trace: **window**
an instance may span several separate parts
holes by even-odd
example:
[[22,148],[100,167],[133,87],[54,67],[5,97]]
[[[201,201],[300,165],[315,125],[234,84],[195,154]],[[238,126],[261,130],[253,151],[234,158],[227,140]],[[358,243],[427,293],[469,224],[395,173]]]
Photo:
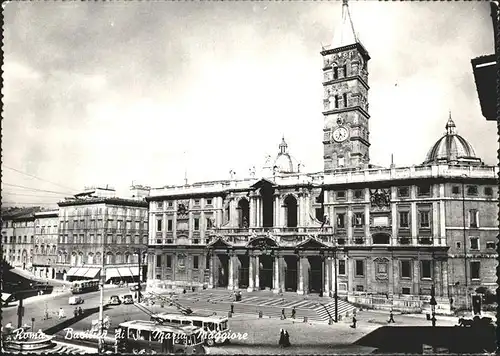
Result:
[[354,190],[354,199],[362,199],[363,197],[363,191],[361,190]]
[[409,187],[398,187],[397,190],[397,196],[400,197],[409,197]]
[[334,79],[338,79],[338,67],[334,67],[333,70],[333,77]]
[[356,260],[355,263],[355,275],[358,276],[364,276],[364,261],[362,260]]
[[421,278],[424,279],[430,279],[432,278],[431,271],[431,260],[422,260],[421,263],[421,274],[422,272]]
[[117,235],[116,240],[116,244],[122,244],[122,237],[121,235]]
[[198,269],[199,267],[199,256],[193,256],[193,269]]
[[196,206],[200,205],[200,199],[195,199],[194,201],[194,205],[198,205]]
[[131,221],[127,221],[126,224],[126,229],[129,230],[131,229]]
[[377,233],[379,234],[375,234],[372,236],[372,240],[373,244],[390,244],[390,236],[387,234],[381,233]]
[[200,226],[199,222],[199,218],[194,218],[194,230],[197,231],[199,230]]
[[460,186],[453,186],[452,189],[452,194],[460,194]]
[[487,196],[492,196],[493,194],[493,188],[491,187],[485,187],[484,190],[484,194]]
[[469,210],[469,227],[473,228],[477,228],[478,226],[478,211],[474,209],[470,209],[472,210]]
[[345,275],[346,273],[346,261],[344,260],[339,260],[338,263],[338,274],[341,275]]
[[162,230],[162,221],[161,219],[157,219],[156,224],[157,222],[156,227],[157,227],[156,231],[158,232],[161,232]]
[[338,214],[337,215],[337,228],[345,228],[345,213],[340,213]]
[[107,235],[107,242],[108,244],[112,244],[112,237],[114,236],[110,235]]
[[161,255],[156,255],[156,267],[161,267]]
[[168,201],[167,204],[168,207],[173,207],[173,201]]
[[430,226],[429,215],[429,211],[420,211],[419,214],[420,219],[419,220],[421,229],[422,228],[429,228]]
[[346,195],[346,192],[344,191],[337,191],[336,193],[337,199],[345,199]]
[[400,212],[399,213],[399,227],[402,228],[409,228],[409,212],[407,211],[402,211]]
[[479,238],[475,237],[470,237],[470,249],[473,250],[479,250]]
[[422,186],[418,186],[418,196],[430,196],[431,192],[431,188],[430,185],[420,185]]
[[208,198],[207,200],[206,198],[206,204],[208,205],[212,205],[212,199]]
[[467,187],[467,195],[474,196],[478,195],[478,187],[474,185],[470,185],[468,186]]
[[411,278],[411,261],[407,260],[402,260],[401,263],[401,278]]
[[348,104],[347,93],[343,93],[343,99],[344,107],[348,107]]
[[478,261],[471,261],[470,263],[471,279],[480,279],[480,262]]
[[121,220],[117,220],[117,229],[122,229],[122,225],[123,221]]
[[139,230],[140,228],[140,223],[141,222],[137,221],[135,223],[135,230]]
[[495,242],[491,241],[488,241],[486,244],[486,248],[489,249],[495,249],[496,247],[496,246]]
[[461,242],[456,242],[456,248],[459,249],[461,248]]
[[339,96],[337,95],[335,95],[335,108],[338,108],[339,106]]
[[166,258],[166,266],[167,268],[171,268],[172,266],[172,257],[171,255],[167,255]]
[[364,225],[364,213],[358,212],[357,211],[354,215],[354,226],[356,227],[360,227]]
[[410,288],[408,287],[403,287],[402,290],[402,294],[405,295],[409,295],[410,293]]
[[172,219],[168,219],[167,222],[167,231],[169,231],[169,232],[173,230],[173,221]]
[[163,202],[157,202],[156,205],[157,210],[158,209],[162,209],[163,207]]
[[364,286],[362,285],[357,285],[356,287],[356,291],[359,292],[363,292],[364,290]]

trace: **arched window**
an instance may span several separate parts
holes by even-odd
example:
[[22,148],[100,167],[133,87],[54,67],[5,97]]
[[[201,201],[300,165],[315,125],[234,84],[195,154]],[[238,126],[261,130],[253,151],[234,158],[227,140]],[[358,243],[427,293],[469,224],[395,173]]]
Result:
[[298,220],[297,217],[297,210],[298,210],[297,206],[297,202],[296,198],[292,195],[289,195],[285,198],[284,203],[286,211],[286,227],[297,227]]
[[248,228],[249,226],[249,204],[248,200],[244,199],[241,199],[238,203],[238,208],[237,206],[238,214],[238,226],[241,228]]

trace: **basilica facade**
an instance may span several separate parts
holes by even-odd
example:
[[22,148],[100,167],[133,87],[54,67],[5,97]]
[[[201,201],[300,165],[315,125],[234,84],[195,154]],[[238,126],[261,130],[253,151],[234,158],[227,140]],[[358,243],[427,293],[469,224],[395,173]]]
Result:
[[[326,297],[336,294],[361,304],[367,296],[389,300],[411,300],[430,295],[432,288],[443,303],[463,303],[479,287],[496,289],[496,250],[498,206],[497,167],[485,165],[475,154],[472,145],[459,134],[451,115],[442,117],[446,133],[436,141],[420,164],[407,167],[376,167],[370,163],[369,140],[368,71],[369,53],[356,37],[353,30],[347,26],[339,41],[330,48],[323,48],[324,126],[323,143],[324,170],[320,173],[302,173],[290,155],[285,139],[280,143],[277,156],[260,176],[198,183],[152,189],[149,198],[148,283],[177,286],[252,290],[292,291],[300,294],[317,293]],[[350,25],[349,13],[345,2],[343,24]]]

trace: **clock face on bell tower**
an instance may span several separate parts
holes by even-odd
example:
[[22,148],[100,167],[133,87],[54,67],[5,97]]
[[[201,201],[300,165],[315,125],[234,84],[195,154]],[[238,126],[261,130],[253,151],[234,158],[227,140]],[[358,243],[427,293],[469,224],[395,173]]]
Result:
[[351,26],[350,17],[346,1],[343,6],[343,23],[348,26],[340,30],[351,31],[351,40],[343,33],[341,38],[347,39],[340,43],[336,43],[330,48],[323,48],[321,54],[323,58],[323,76],[324,98],[323,102],[324,130],[323,144],[324,148],[324,171],[329,172],[341,168],[365,168],[369,162],[369,120],[370,116],[368,112],[368,70],[367,65],[370,58],[369,54],[357,38]]

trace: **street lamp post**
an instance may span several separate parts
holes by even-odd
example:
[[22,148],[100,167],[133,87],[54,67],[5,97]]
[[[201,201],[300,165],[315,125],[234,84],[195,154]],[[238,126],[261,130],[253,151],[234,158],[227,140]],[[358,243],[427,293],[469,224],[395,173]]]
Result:
[[101,355],[104,351],[104,347],[103,330],[104,326],[103,323],[104,315],[103,317],[104,297],[105,271],[105,261],[104,236],[102,236],[101,254],[102,258],[101,262],[100,285],[100,292],[99,313],[99,317],[98,324],[99,326],[98,351]]
[[335,321],[337,324],[338,320],[338,293],[337,272],[337,251],[335,247],[334,254],[334,291],[335,311]]
[[432,317],[431,319],[432,323],[432,326],[435,327],[436,325],[435,308],[437,304],[435,297],[435,289],[434,285],[432,285],[431,290],[431,299],[430,301]]

